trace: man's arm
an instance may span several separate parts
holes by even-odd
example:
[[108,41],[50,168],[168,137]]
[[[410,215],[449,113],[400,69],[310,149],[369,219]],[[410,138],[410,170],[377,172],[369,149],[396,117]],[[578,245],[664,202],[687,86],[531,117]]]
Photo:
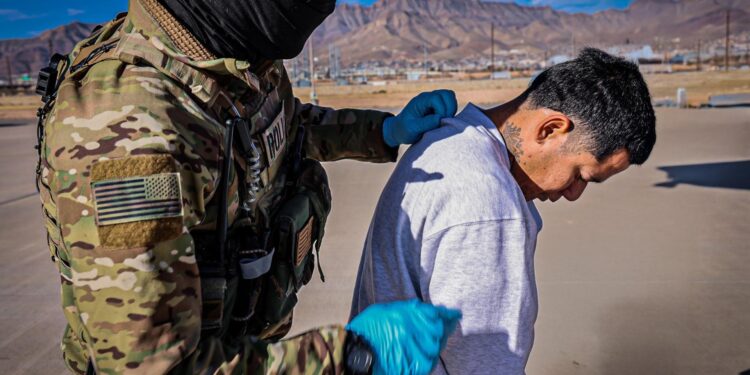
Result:
[[537,309],[533,265],[533,252],[528,249],[526,230],[523,221],[518,219],[485,221],[454,226],[428,237],[423,244],[423,252],[435,254],[433,270],[429,283],[429,302],[459,309],[463,312],[463,319],[441,355],[449,373],[498,374],[523,374],[533,340],[533,325],[536,318]]
[[[277,343],[249,345],[254,351],[245,353],[250,359],[248,366],[242,373],[263,374],[356,373],[368,373],[368,369],[375,374],[389,374],[408,373],[416,375],[427,375],[438,362],[438,356],[447,338],[455,328],[461,316],[459,311],[423,303],[415,300],[372,305],[357,316],[344,328],[333,326],[316,329]],[[228,364],[240,362],[235,360]]]
[[394,115],[389,113],[371,110],[343,109],[339,110],[302,103],[295,97],[295,120],[306,127],[306,137],[304,147],[308,157],[321,161],[331,161],[343,159],[351,159],[374,162],[392,162],[396,160],[399,148],[387,145],[384,140],[383,133],[383,123],[386,118]]
[[411,144],[419,140],[424,133],[438,127],[442,118],[454,116],[457,109],[456,95],[448,89],[422,93],[413,98],[397,116],[384,112],[368,110],[345,109],[337,110],[302,103],[295,97],[295,122],[306,126],[307,135],[304,147],[308,157],[322,161],[330,161],[346,158],[374,162],[384,162],[395,161],[398,154],[398,145],[403,144]]

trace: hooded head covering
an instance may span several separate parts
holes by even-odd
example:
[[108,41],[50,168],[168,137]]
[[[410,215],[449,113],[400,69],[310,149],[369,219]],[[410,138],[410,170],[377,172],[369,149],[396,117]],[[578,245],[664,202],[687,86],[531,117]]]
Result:
[[335,0],[159,0],[172,14],[179,21],[191,32],[200,43],[218,57],[242,59],[255,63],[265,60],[287,59],[298,55],[302,50],[306,41],[312,33],[335,9]]

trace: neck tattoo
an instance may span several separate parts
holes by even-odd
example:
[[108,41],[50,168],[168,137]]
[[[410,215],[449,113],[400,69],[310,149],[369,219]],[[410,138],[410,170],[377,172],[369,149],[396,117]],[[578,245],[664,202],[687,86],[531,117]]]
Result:
[[507,148],[509,152],[516,160],[523,155],[521,135],[521,128],[509,121],[504,124],[501,132],[505,140]]

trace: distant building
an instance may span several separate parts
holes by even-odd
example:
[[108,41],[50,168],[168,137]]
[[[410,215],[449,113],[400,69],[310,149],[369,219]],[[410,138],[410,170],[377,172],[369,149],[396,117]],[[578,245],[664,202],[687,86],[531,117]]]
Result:
[[668,73],[672,73],[673,69],[672,70],[672,65],[668,64],[639,64],[639,69],[642,74],[649,74]]
[[491,75],[491,79],[511,79],[512,77],[511,72],[509,71],[501,71],[497,72],[493,72]]
[[424,72],[416,71],[406,72],[406,77],[408,81],[415,81],[420,80]]
[[[687,52],[685,53],[680,53],[676,55],[669,59],[669,64],[685,64],[697,62],[698,56],[697,52]],[[706,60],[706,57],[702,57],[701,60]]]
[[546,63],[546,66],[551,66],[555,65],[572,60],[570,56],[562,54],[563,55],[555,55],[549,58]]
[[660,55],[655,54],[651,46],[649,45],[636,45],[628,44],[624,45],[614,46],[607,49],[607,52],[613,55],[619,56],[634,63],[647,62],[651,62],[662,59]]

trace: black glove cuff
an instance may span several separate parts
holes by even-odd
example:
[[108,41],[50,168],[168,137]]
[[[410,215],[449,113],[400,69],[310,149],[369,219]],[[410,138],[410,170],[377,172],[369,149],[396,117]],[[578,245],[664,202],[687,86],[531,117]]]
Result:
[[347,331],[347,336],[345,342],[345,365],[347,373],[355,375],[371,375],[373,371],[375,357],[371,347],[362,337],[351,331]]

